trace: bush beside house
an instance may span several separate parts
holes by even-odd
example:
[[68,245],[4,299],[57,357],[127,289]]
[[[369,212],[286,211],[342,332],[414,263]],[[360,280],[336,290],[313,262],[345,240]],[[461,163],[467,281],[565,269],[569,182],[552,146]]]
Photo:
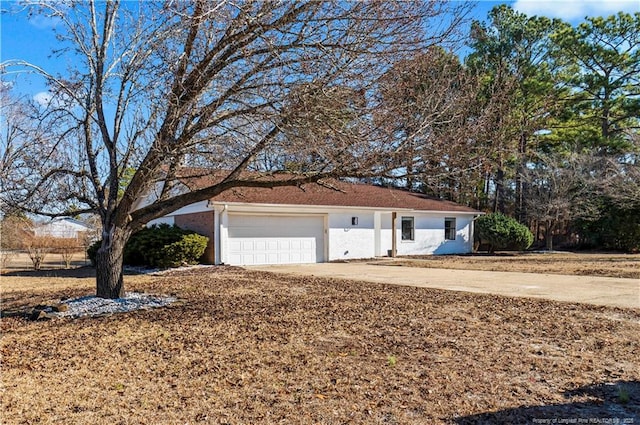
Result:
[[[204,253],[209,239],[192,231],[182,229],[176,226],[170,226],[166,224],[162,224],[146,228],[132,235],[125,248],[124,255],[124,263],[133,266],[148,266],[162,268],[178,267],[187,264],[197,264]],[[87,252],[89,259],[95,264],[96,253],[102,241],[98,241],[91,246]]]
[[500,213],[493,213],[479,217],[475,222],[477,234],[481,242],[489,244],[489,252],[495,252],[495,250],[525,250],[533,244],[534,237],[530,230],[525,226],[519,223],[514,219],[506,216]]

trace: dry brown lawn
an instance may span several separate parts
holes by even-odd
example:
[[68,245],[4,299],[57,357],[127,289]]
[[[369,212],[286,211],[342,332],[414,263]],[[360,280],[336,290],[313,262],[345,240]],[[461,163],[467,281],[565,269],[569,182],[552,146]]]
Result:
[[[9,273],[24,270],[33,270],[33,264],[27,253],[18,253],[10,256],[2,272],[5,273]],[[44,258],[41,265],[42,271],[65,269],[65,263],[62,255],[54,253],[48,253]],[[90,262],[86,256],[85,252],[77,252],[72,255],[71,262],[72,269],[73,268],[90,265]]]
[[[127,276],[128,290],[177,295],[181,301],[170,307],[102,317],[31,322],[21,317],[5,317],[1,319],[2,389],[2,424],[54,423],[77,424],[322,424],[543,423],[536,420],[616,420],[640,423],[640,311],[485,295],[308,277],[291,277],[227,267],[176,272],[162,276]],[[3,310],[21,308],[45,300],[92,294],[93,279],[81,276],[64,278],[1,277]]]
[[476,254],[470,255],[457,255],[406,257],[397,259],[393,264],[415,267],[457,269],[535,273],[602,276],[640,279],[640,254],[579,253],[562,252],[544,253],[505,253],[493,255]]

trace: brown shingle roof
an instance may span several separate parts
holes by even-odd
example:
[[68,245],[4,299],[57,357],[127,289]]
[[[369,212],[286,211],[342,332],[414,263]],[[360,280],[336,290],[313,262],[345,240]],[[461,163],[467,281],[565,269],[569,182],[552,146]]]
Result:
[[322,184],[306,184],[299,187],[289,186],[270,188],[237,188],[226,191],[211,200],[215,202],[230,202],[265,204],[294,205],[310,205],[383,208],[396,209],[408,209],[428,211],[477,212],[477,210],[452,202],[435,199],[422,194],[413,193],[403,190],[370,185],[331,180]]
[[[306,184],[299,186],[283,186],[270,188],[241,187],[228,190],[211,199],[214,202],[289,205],[313,205],[342,207],[357,207],[452,212],[481,213],[477,210],[453,202],[441,200],[400,189],[384,187],[360,183],[351,183],[333,179],[324,179],[319,184],[313,183]],[[223,171],[215,171],[191,168],[184,168],[180,174],[179,180],[188,188],[192,190],[212,185],[221,181],[228,174]],[[263,176],[249,172],[244,172],[242,178],[262,180],[269,179],[285,180],[294,177],[291,175],[281,174],[269,176]]]

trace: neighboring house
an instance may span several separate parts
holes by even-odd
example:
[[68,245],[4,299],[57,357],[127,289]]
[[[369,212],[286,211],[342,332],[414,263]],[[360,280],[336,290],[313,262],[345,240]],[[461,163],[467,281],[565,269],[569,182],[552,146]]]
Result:
[[195,231],[211,239],[204,258],[210,263],[235,265],[309,263],[366,258],[392,255],[394,250],[397,255],[412,255],[470,253],[473,247],[473,221],[481,212],[452,202],[436,200],[423,195],[401,190],[368,185],[331,181],[329,185],[308,184],[301,187],[279,187],[267,189],[239,188],[227,191],[210,200],[191,204],[148,224],[167,223]]
[[83,240],[94,231],[92,228],[81,222],[72,218],[57,218],[48,222],[38,225],[34,229],[34,234],[39,237],[68,238],[73,238]]

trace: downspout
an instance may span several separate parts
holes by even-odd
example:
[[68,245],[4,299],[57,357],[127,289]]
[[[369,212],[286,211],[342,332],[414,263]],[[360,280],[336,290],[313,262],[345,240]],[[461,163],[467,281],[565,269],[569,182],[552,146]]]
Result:
[[391,225],[392,233],[392,242],[391,257],[394,258],[397,256],[397,241],[396,236],[397,232],[396,228],[397,220],[397,214],[394,210],[394,212],[392,212],[392,221]]

